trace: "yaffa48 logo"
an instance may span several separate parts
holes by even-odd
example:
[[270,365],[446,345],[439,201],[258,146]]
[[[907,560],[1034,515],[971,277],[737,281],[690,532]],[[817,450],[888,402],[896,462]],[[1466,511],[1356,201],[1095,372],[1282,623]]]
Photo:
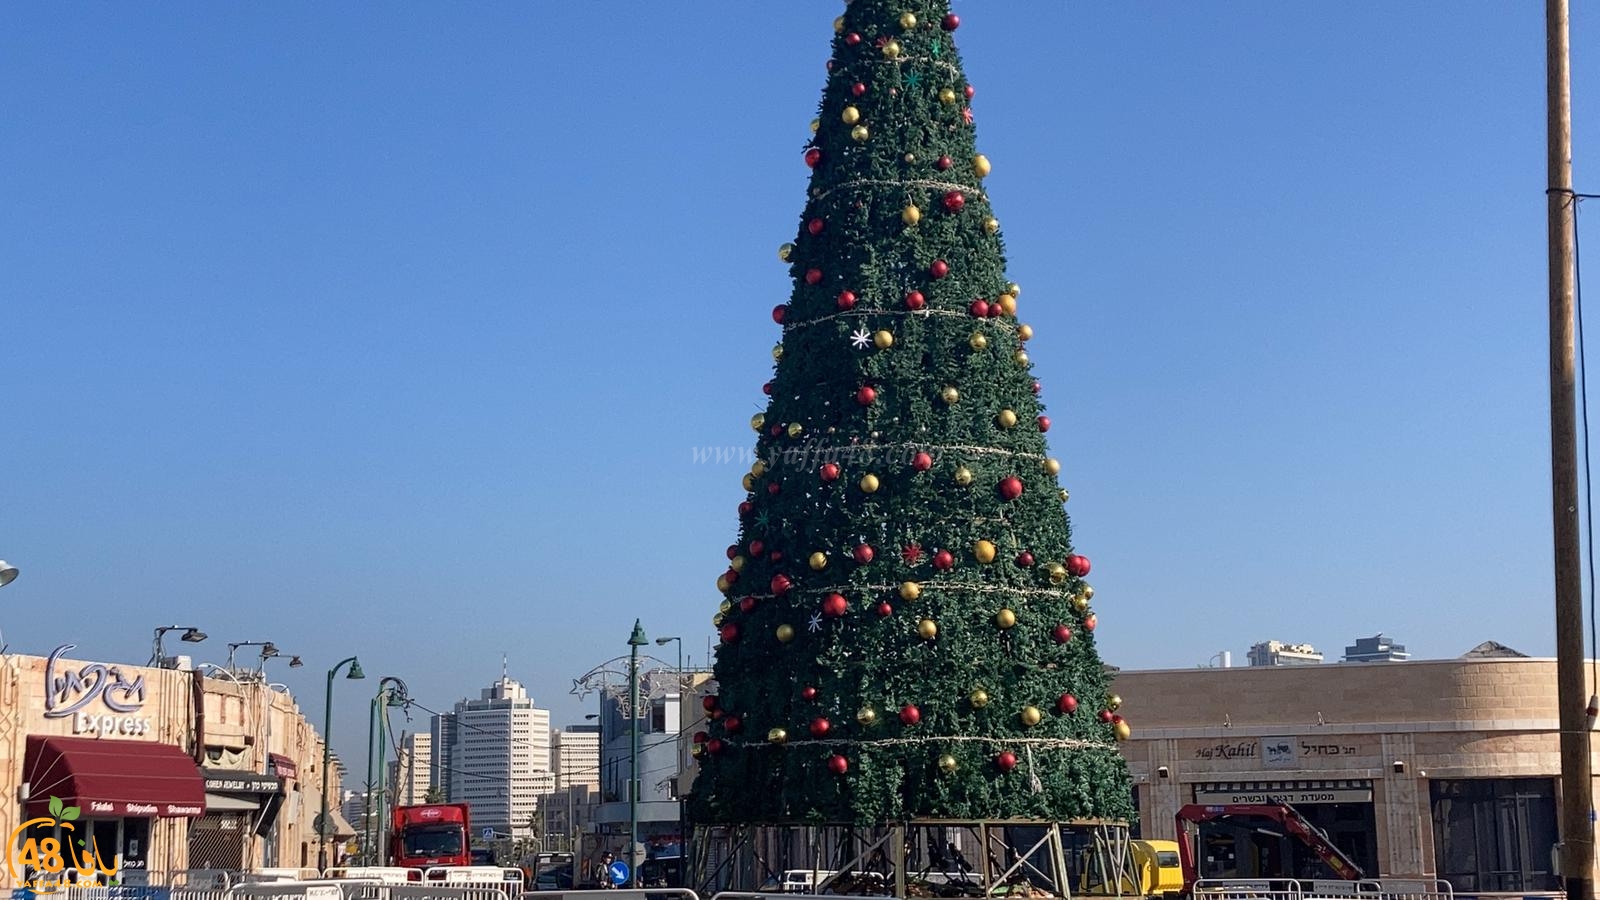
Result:
[[10,835],[7,863],[11,878],[17,883],[38,893],[51,893],[70,885],[115,885],[120,862],[119,856],[103,853],[86,829],[80,835],[78,827],[79,807],[65,805],[59,798],[50,797],[48,807],[50,815],[25,820]]

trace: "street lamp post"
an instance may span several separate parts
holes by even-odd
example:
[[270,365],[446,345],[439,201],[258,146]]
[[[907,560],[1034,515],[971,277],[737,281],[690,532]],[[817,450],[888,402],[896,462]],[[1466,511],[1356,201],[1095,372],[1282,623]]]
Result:
[[[181,641],[189,643],[198,643],[203,641],[209,636],[194,626],[183,626],[173,625],[159,627],[154,630],[153,652],[149,665],[153,667],[161,666],[165,656],[163,646],[163,637],[169,631],[182,630]],[[0,560],[0,566],[4,566],[4,562]]]
[[630,684],[630,773],[629,796],[630,838],[628,853],[630,864],[630,886],[636,889],[639,885],[639,870],[642,860],[638,859],[635,850],[638,843],[638,797],[639,709],[638,656],[639,648],[649,643],[642,626],[637,618],[628,642],[630,646],[629,680]]
[[274,642],[268,641],[251,641],[229,642],[228,669],[233,670],[236,664],[235,659],[237,650],[242,647],[258,647],[261,664],[258,668],[258,673],[264,666],[265,660],[278,656],[280,653]]
[[[377,725],[380,710],[390,707],[402,707],[410,702],[408,690],[403,680],[394,676],[383,676],[370,706],[367,781],[366,820],[363,824],[364,848],[371,864],[380,864],[376,855],[384,840],[386,763],[385,730]],[[374,780],[374,748],[376,738],[376,780]]]
[[331,835],[332,825],[329,819],[329,770],[331,763],[331,710],[334,680],[339,670],[348,664],[347,680],[358,680],[364,678],[358,658],[353,656],[339,662],[327,672],[326,685],[322,762],[322,778],[320,812],[317,822],[318,838],[318,871],[326,871],[329,865],[328,840]]

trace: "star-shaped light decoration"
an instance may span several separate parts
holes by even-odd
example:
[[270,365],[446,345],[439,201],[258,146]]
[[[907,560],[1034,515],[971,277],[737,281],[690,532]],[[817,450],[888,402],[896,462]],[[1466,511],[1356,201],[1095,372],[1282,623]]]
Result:
[[938,58],[941,56],[943,49],[942,44],[943,42],[936,37],[931,45],[930,54],[933,58]]
[[852,334],[850,339],[853,346],[857,349],[865,349],[873,345],[872,336],[867,329],[863,327]]
[[970,125],[974,123],[974,117],[970,107],[963,107],[961,114],[964,123]]
[[921,559],[922,551],[920,544],[913,542],[905,547],[902,552],[902,557],[907,565],[914,565]]
[[770,517],[768,511],[762,509],[755,517],[754,522],[757,526],[763,529],[767,529],[770,524]]
[[822,628],[822,614],[819,612],[814,612],[811,616],[808,622],[808,630],[812,632],[819,632]]
[[913,69],[908,68],[903,76],[904,84],[907,89],[915,89],[919,87],[921,82],[921,76],[919,72]]

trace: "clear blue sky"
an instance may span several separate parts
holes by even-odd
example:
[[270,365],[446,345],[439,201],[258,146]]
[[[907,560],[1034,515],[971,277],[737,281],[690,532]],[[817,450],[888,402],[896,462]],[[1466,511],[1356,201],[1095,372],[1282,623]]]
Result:
[[[495,678],[502,654],[562,723],[590,709],[566,695],[571,679],[624,647],[634,616],[703,659],[743,467],[692,463],[694,446],[748,447],[776,332],[767,313],[790,289],[774,248],[794,234],[806,182],[800,151],[822,86],[834,3],[700,3],[7,5],[0,12],[0,398],[0,553],[25,571],[0,597],[0,624],[14,651],[39,652],[72,640],[88,658],[142,660],[155,624],[197,624],[212,635],[200,658],[222,660],[225,641],[268,637],[310,662],[287,678],[319,716],[322,670],[356,652],[370,675],[401,674],[428,705],[441,706]],[[1330,651],[1381,628],[1424,656],[1452,656],[1490,637],[1537,655],[1552,652],[1545,347],[1543,34],[1540,3],[1083,4],[965,2],[959,35],[1011,259],[1068,482],[1079,549],[1093,558],[1104,655],[1124,667],[1188,666],[1267,637],[1311,641]],[[1600,193],[1600,17],[1582,7],[1574,24],[1578,188]],[[359,758],[366,702],[342,685],[336,746]],[[1600,206],[1584,230],[1600,260]]]

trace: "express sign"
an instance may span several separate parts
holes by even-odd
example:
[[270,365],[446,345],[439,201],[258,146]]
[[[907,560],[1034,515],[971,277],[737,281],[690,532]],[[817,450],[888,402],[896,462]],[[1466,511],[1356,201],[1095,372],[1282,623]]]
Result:
[[152,730],[152,719],[140,714],[147,698],[143,675],[136,675],[130,680],[118,666],[95,663],[84,664],[74,670],[60,658],[77,646],[69,644],[54,649],[46,660],[44,718],[72,718],[73,733],[96,737],[145,735]]

